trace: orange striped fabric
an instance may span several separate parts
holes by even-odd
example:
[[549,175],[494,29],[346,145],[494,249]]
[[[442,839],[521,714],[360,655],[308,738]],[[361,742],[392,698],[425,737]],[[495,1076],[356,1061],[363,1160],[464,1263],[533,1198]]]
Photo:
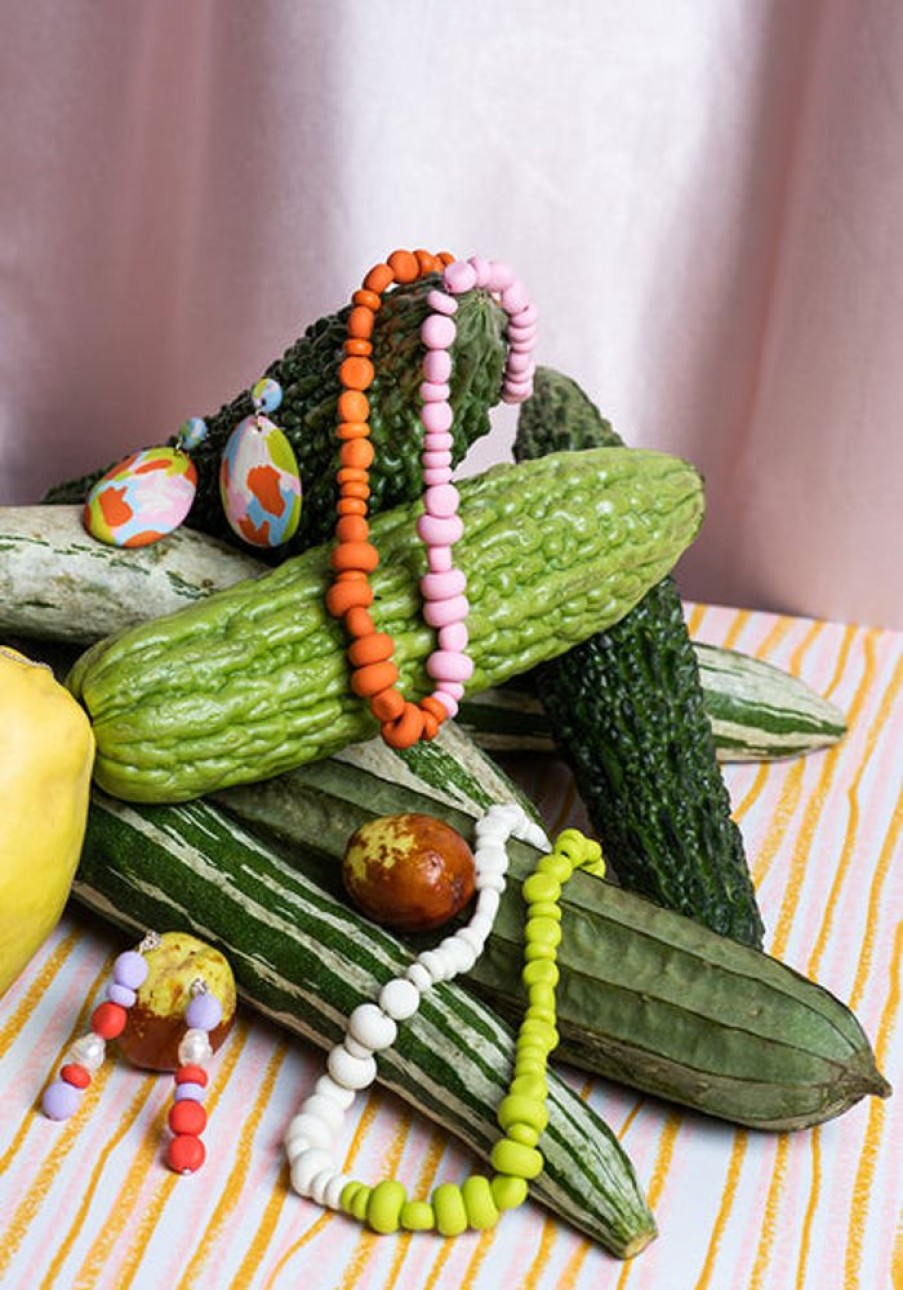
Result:
[[[176,1287],[180,1290],[293,1290],[298,1286],[347,1290],[496,1290],[501,1287],[633,1290],[873,1290],[902,1285],[903,1118],[896,1099],[864,1101],[838,1120],[797,1135],[754,1133],[689,1114],[608,1082],[562,1072],[618,1133],[654,1206],[661,1236],[636,1259],[621,1265],[560,1219],[532,1204],[506,1216],[496,1230],[445,1241],[429,1235],[378,1238],[341,1216],[325,1214],[290,1191],[282,1151],[283,1128],[322,1069],[322,1055],[246,1011],[212,1067],[207,1163],[195,1177],[176,1178],[162,1164],[171,1081],[128,1068],[111,1056],[72,1122],[52,1125],[34,1109],[60,1054],[85,1025],[122,938],[73,906],[28,969],[0,1002],[0,1278],[4,1290]],[[724,768],[769,930],[767,948],[851,1003],[871,1038],[886,1076],[899,1082],[903,1049],[900,1016],[903,886],[901,756],[903,745],[903,636],[871,629],[692,604],[687,619],[695,638],[761,656],[801,676],[849,714],[850,734],[834,749],[782,763]],[[395,1097],[376,1089],[352,1112],[345,1164],[360,1178],[396,1175],[421,1195],[438,1181],[463,1177],[474,1164],[466,1150]],[[553,828],[587,823],[569,777],[553,758],[537,758],[516,771]]]

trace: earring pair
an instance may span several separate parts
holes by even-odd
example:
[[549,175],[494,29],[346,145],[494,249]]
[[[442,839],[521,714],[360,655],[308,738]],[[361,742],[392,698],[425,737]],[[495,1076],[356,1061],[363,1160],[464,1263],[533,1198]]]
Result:
[[[242,419],[231,433],[222,454],[219,473],[220,496],[226,518],[235,534],[250,545],[267,549],[283,545],[295,534],[300,519],[302,488],[295,452],[283,431],[270,418],[284,400],[281,385],[267,376],[256,382],[251,390],[252,414]],[[203,418],[191,417],[179,428],[174,446],[161,446],[133,453],[110,469],[89,491],[83,511],[83,525],[92,536],[109,545],[129,547],[146,546],[173,532],[187,518],[197,491],[199,476],[188,453],[206,439],[209,430]]]
[[[66,1051],[56,1078],[47,1087],[42,1098],[42,1110],[49,1119],[62,1122],[77,1112],[83,1095],[105,1059],[107,1043],[120,1037],[126,1028],[128,1015],[150,973],[146,953],[161,946],[161,938],[151,931],[136,949],[122,953],[114,960],[112,975],[105,988],[105,999],[93,1010],[89,1030]],[[203,1101],[208,1080],[206,1068],[213,1053],[210,1036],[224,1018],[220,1001],[210,992],[204,979],[199,976],[192,984],[185,1015],[186,1031],[178,1047],[178,1066],[175,1071],[173,1102],[167,1120],[172,1135],[166,1149],[166,1163],[177,1173],[193,1173],[202,1166],[206,1153],[201,1137],[208,1121]]]

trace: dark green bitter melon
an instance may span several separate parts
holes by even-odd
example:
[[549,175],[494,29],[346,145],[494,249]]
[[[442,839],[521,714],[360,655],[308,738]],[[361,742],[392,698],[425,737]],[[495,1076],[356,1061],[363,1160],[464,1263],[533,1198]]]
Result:
[[[334,529],[338,456],[336,410],[340,387],[338,377],[349,307],[315,322],[265,373],[283,386],[283,403],[273,418],[285,432],[296,454],[303,483],[302,513],[298,530],[290,542],[272,552],[254,548],[258,557],[279,560],[329,540]],[[440,282],[434,275],[385,294],[373,335],[375,379],[369,391],[371,439],[376,455],[369,473],[370,509],[374,514],[419,497],[422,491],[422,427],[419,420],[423,349],[419,331],[429,311],[425,296]],[[489,293],[473,291],[462,297],[455,317],[457,336],[452,348],[453,462],[457,466],[473,443],[490,430],[489,411],[500,399],[505,359],[505,314]],[[219,462],[228,437],[238,422],[254,411],[247,388],[220,411],[206,417],[208,438],[190,453],[198,471],[198,490],[187,522],[188,526],[248,550],[226,522],[219,494]],[[52,488],[44,499],[50,503],[81,503],[92,485],[109,466]]]
[[[706,714],[697,658],[686,628],[680,595],[671,575],[653,587],[621,621],[536,669],[531,678],[552,723],[556,745],[570,769],[596,832],[622,886],[746,944],[761,948],[764,930],[739,828],[732,819],[730,799],[718,764],[711,726]],[[526,460],[559,450],[622,446],[622,441],[575,382],[551,370],[537,370],[534,396],[521,409],[515,445],[515,457]]]

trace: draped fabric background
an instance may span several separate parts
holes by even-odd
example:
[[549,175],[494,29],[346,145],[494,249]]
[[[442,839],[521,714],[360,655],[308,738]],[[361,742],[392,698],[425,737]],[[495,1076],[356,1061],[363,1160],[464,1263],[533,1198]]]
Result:
[[[538,358],[577,377],[631,444],[672,450],[693,459],[708,479],[708,520],[679,570],[683,592],[699,599],[903,628],[901,537],[903,362],[903,165],[900,148],[903,8],[888,0],[434,0],[154,0],[36,0],[4,5],[0,63],[0,366],[0,504],[35,502],[52,481],[166,438],[188,414],[211,412],[249,383],[316,317],[341,305],[370,263],[402,244],[508,259],[528,283],[544,316]],[[515,422],[504,410],[466,469],[506,457]]]

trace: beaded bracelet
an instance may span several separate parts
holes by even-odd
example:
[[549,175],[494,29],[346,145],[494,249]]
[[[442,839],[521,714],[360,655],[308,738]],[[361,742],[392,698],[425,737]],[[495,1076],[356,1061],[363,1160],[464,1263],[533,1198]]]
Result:
[[[599,845],[572,828],[560,833],[551,851],[545,834],[516,805],[491,807],[476,825],[477,908],[469,925],[417,957],[404,975],[383,986],[377,1004],[364,1003],[351,1012],[344,1041],[330,1051],[326,1071],[289,1126],[285,1139],[294,1190],[324,1206],[346,1212],[380,1233],[437,1229],[444,1237],[494,1226],[502,1210],[516,1208],[528,1197],[528,1181],[537,1178],[544,1165],[537,1143],[547,1124],[547,1057],[559,1042],[555,1024],[556,949],[561,937],[559,899],[561,887],[578,867],[601,877],[605,868]],[[408,1199],[404,1186],[390,1178],[371,1187],[339,1171],[331,1149],[357,1092],[370,1087],[376,1076],[375,1052],[390,1049],[397,1035],[397,1022],[414,1016],[423,994],[437,981],[449,980],[473,966],[491,930],[505,884],[507,840],[512,834],[547,852],[522,887],[527,909],[523,979],[529,1003],[518,1033],[512,1082],[497,1111],[497,1121],[504,1134],[491,1149],[492,1178],[473,1174],[460,1185],[445,1183],[435,1187],[430,1201]]]
[[[501,398],[517,403],[531,394],[537,311],[509,266],[475,257],[468,261],[456,261],[447,253],[396,251],[369,271],[353,298],[339,379],[343,388],[338,405],[340,453],[337,543],[330,560],[336,577],[325,600],[330,613],[341,619],[352,641],[347,650],[353,692],[368,700],[386,742],[397,748],[408,748],[422,738],[433,739],[443,721],[454,714],[474,666],[468,655],[466,576],[453,565],[452,548],[463,534],[457,490],[451,481],[453,410],[449,401],[451,366],[450,348],[456,336],[457,295],[479,287],[496,292],[511,321],[508,330],[509,349]],[[425,511],[416,528],[427,548],[428,571],[421,580],[425,621],[438,632],[438,642],[425,667],[437,684],[434,692],[417,703],[408,702],[396,687],[399,671],[393,660],[394,642],[389,634],[377,631],[368,611],[374,597],[367,577],[377,567],[379,556],[368,537],[369,469],[375,453],[369,439],[369,402],[365,393],[374,379],[371,336],[382,295],[393,283],[411,283],[441,270],[444,290],[432,290],[426,299],[431,311],[420,329],[424,347],[421,417],[424,433],[422,460]]]

